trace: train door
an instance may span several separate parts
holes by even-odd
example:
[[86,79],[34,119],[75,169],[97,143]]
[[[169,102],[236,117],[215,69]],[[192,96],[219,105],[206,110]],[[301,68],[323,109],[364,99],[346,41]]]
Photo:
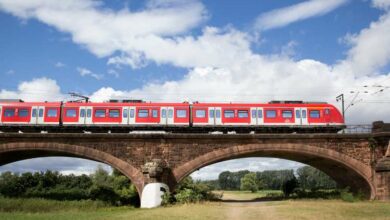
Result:
[[263,109],[261,108],[257,108],[257,125],[262,125],[264,124]]
[[132,107],[129,107],[129,122],[127,122],[131,125],[135,125],[137,123],[135,122],[136,108],[134,106],[130,106]]
[[30,123],[33,124],[43,124],[44,122],[44,107],[42,106],[33,106],[32,108],[31,117],[32,115]]
[[160,118],[160,124],[163,125],[173,125],[174,123],[174,108],[172,107],[161,107]]
[[161,111],[160,114],[160,124],[163,125],[167,125],[168,121],[167,116],[168,118],[168,108],[166,107],[161,107],[160,110]]
[[173,125],[174,123],[174,107],[167,107],[167,115],[166,124],[169,125]]
[[86,113],[85,122],[83,122],[87,125],[89,125],[93,124],[92,115],[93,117],[93,108],[91,107],[85,107]]
[[308,125],[308,113],[307,108],[300,108],[301,116],[301,121],[300,119],[301,125]]
[[82,125],[86,123],[86,107],[80,107],[79,110],[80,111],[79,114],[79,119],[78,124],[82,124]]
[[129,122],[129,107],[123,107],[122,110],[122,123],[120,124],[127,125]]
[[215,125],[215,109],[214,107],[210,107],[209,109],[208,107],[209,115],[208,113],[209,118],[208,122],[210,122],[207,124],[211,125]]
[[215,125],[222,125],[222,111],[221,107],[216,107],[215,110]]
[[293,109],[295,110],[295,125],[302,125],[302,119],[301,108],[297,108]]
[[258,124],[257,109],[258,108],[250,108],[251,114],[251,125],[256,125]]

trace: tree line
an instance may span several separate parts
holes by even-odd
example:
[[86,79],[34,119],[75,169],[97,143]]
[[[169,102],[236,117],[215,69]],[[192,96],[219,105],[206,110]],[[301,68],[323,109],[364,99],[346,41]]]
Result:
[[[113,205],[139,205],[139,197],[136,189],[129,179],[118,171],[114,170],[111,174],[100,167],[91,175],[64,175],[58,172],[52,171],[19,174],[17,173],[5,172],[0,175],[0,196],[15,198],[41,198],[59,200],[97,200],[106,202]],[[299,168],[294,174],[294,170],[276,170],[257,172],[251,172],[247,170],[235,172],[226,171],[219,174],[218,180],[196,181],[189,177],[183,179],[176,188],[175,192],[165,195],[164,202],[169,203],[175,202],[180,203],[194,202],[220,199],[220,195],[213,193],[213,190],[247,190],[251,191],[264,190],[282,190],[287,197],[298,185],[303,192],[307,190],[314,191],[318,189],[332,189],[336,188],[336,183],[325,174],[317,169],[307,166]]]
[[104,168],[99,167],[92,175],[83,175],[77,176],[72,174],[70,175],[64,175],[56,171],[37,172],[33,173],[29,172],[21,174],[8,172],[3,172],[0,176],[0,196],[15,198],[41,198],[57,200],[100,200],[115,205],[125,205],[130,204],[135,205],[139,205],[139,199],[137,191],[135,187],[126,176],[125,176],[115,169],[110,175]]
[[218,180],[210,181],[205,181],[216,189],[225,190],[235,190],[248,189],[248,185],[254,186],[255,184],[257,190],[282,190],[285,183],[294,179],[295,179],[300,188],[304,190],[332,189],[336,189],[336,182],[323,172],[310,166],[305,166],[300,168],[294,174],[294,170],[271,170],[259,172],[251,172],[247,170],[243,170],[235,172],[225,171],[219,174]]

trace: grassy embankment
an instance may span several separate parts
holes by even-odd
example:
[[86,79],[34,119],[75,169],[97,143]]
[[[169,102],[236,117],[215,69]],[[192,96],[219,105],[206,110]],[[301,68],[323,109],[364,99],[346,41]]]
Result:
[[[328,219],[337,220],[345,219],[364,220],[368,219],[383,220],[390,219],[390,203],[365,201],[361,202],[349,203],[338,200],[306,200],[246,203],[245,202],[231,203],[216,202],[210,203],[183,205],[179,205],[163,208],[151,209],[147,210],[128,207],[111,207],[99,202],[87,201],[63,202],[35,199],[10,199],[0,198],[0,219],[53,219],[57,220],[68,219],[74,220],[79,219],[122,219],[157,220],[161,219],[166,220],[180,220],[184,219],[189,220],[198,220],[209,219],[207,220],[252,219],[316,219],[323,220]],[[248,193],[236,193],[236,198],[246,199],[250,198]],[[235,192],[231,192],[230,196],[234,196]]]

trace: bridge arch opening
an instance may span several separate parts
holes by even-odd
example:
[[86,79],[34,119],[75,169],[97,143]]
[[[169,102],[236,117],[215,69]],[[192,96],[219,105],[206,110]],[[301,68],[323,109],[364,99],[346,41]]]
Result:
[[349,187],[351,191],[357,193],[362,192],[367,199],[375,199],[375,188],[372,184],[371,178],[373,178],[370,167],[352,158],[334,151],[322,148],[297,144],[289,144],[285,146],[281,145],[276,146],[271,144],[248,145],[238,146],[213,151],[193,159],[182,165],[176,168],[173,173],[178,183],[185,177],[200,169],[217,163],[234,159],[251,158],[255,157],[258,158],[276,158],[294,161],[311,166],[325,173],[331,178],[342,188]]
[[[29,159],[39,158],[62,157],[83,159],[102,163],[111,167],[128,178],[135,187],[139,197],[141,196],[143,185],[142,173],[128,163],[110,154],[91,148],[87,148],[82,146],[62,144],[52,143],[11,143],[9,144],[0,144],[0,166],[1,166]],[[51,170],[51,167],[47,167],[47,170]]]

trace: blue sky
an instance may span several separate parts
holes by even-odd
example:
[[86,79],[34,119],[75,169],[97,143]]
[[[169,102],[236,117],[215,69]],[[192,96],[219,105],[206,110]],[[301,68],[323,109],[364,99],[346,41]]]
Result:
[[[275,1],[259,0],[235,1],[168,0],[126,1],[71,0],[64,2],[45,0],[0,0],[0,75],[4,78],[0,82],[0,98],[22,98],[26,100],[68,100],[67,92],[74,91],[88,95],[95,101],[103,101],[112,98],[139,98],[155,101],[268,101],[272,99],[297,99],[327,101],[337,105],[334,97],[341,93],[346,93],[347,105],[354,104],[347,112],[347,122],[355,124],[370,123],[375,120],[388,120],[390,75],[390,19],[390,0],[279,0]],[[293,164],[283,163],[285,167],[297,167]],[[283,162],[272,161],[276,168]],[[383,92],[376,93],[381,88],[386,88]],[[357,91],[362,92],[353,100]],[[248,167],[248,163],[243,163],[243,168]],[[211,173],[220,170],[217,166]]]

